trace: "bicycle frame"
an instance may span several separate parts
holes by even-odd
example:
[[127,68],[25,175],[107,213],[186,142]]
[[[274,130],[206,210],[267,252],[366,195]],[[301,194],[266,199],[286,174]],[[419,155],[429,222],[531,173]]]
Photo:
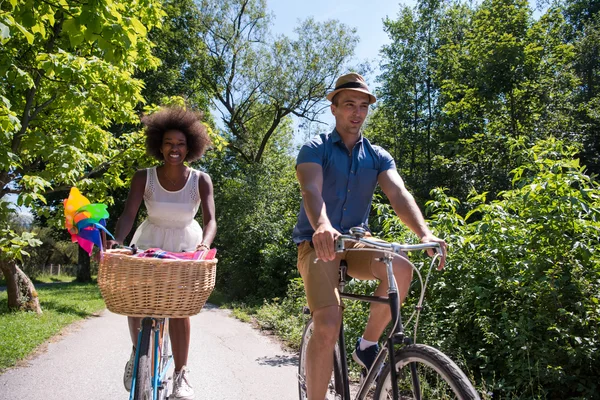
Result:
[[[341,298],[369,302],[387,303],[390,307],[391,320],[394,324],[386,340],[386,344],[382,347],[373,364],[364,379],[355,398],[359,400],[365,399],[370,388],[384,362],[387,354],[390,365],[395,365],[394,347],[398,344],[412,344],[412,339],[405,335],[400,309],[398,290],[394,274],[392,261],[396,254],[406,251],[411,251],[435,248],[439,252],[439,245],[428,243],[413,245],[402,245],[395,243],[377,242],[362,238],[361,233],[351,235],[343,235],[336,239],[335,246],[336,252],[351,251],[358,251],[362,249],[349,250],[344,247],[344,241],[362,242],[371,245],[375,248],[366,248],[367,251],[382,251],[384,256],[376,260],[385,263],[388,282],[388,297],[361,295],[345,293],[347,265],[345,260],[340,261],[340,269],[339,292]],[[339,336],[339,343],[342,367],[342,374],[344,382],[344,400],[350,400],[350,394],[343,322],[342,318]],[[391,368],[393,398],[397,400],[399,396],[397,383],[396,368]],[[416,365],[411,365],[413,383],[418,389],[419,383],[416,377]],[[423,298],[424,292],[420,297]]]
[[[153,400],[157,400],[158,391],[166,380],[166,375],[174,362],[172,353],[168,351],[169,335],[169,318],[161,318],[145,317],[142,321],[141,326],[143,326],[143,321],[149,319],[152,321],[153,353],[153,371],[152,376]],[[133,400],[135,395],[135,391],[142,334],[141,328],[138,335],[132,381],[132,388],[129,399]]]

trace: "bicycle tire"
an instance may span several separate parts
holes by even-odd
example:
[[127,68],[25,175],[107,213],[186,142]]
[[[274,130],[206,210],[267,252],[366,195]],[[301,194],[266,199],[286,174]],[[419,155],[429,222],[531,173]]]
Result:
[[[453,361],[440,351],[430,346],[419,344],[414,344],[401,348],[395,353],[395,357],[399,394],[400,400],[405,400],[419,398],[415,396],[410,368],[411,363],[415,363],[420,384],[420,399],[445,399],[480,400],[479,396],[467,377]],[[379,400],[393,399],[391,380],[391,367],[388,362],[381,373],[376,389],[374,399]]]
[[[313,331],[313,321],[312,318],[306,323],[301,342],[299,354],[298,374],[299,396],[299,400],[307,400],[306,375],[305,371],[306,371],[305,363],[307,346]],[[344,387],[342,374],[341,355],[338,342],[336,343],[333,356],[334,358],[333,369],[331,378],[326,395],[326,399],[337,400],[342,400],[344,397]]]
[[136,382],[134,390],[134,400],[153,400],[152,374],[152,348],[151,346],[153,342],[152,337],[152,322],[149,318],[142,321],[142,329],[139,352],[138,366],[136,376]]

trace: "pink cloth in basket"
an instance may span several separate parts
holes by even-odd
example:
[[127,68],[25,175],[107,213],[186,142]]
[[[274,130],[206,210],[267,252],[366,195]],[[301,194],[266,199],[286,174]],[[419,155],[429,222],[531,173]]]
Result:
[[215,258],[216,253],[217,249],[213,248],[208,250],[200,250],[193,252],[184,252],[178,253],[165,251],[158,248],[151,248],[144,251],[135,254],[136,257],[155,258],[169,259],[188,260],[211,260]]

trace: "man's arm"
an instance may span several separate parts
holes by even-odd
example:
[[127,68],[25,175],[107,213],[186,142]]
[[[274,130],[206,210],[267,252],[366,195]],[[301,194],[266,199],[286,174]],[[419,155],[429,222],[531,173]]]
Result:
[[389,169],[379,174],[377,181],[388,198],[392,207],[400,219],[419,237],[422,242],[435,242],[440,243],[442,251],[442,258],[440,264],[440,269],[444,267],[446,254],[446,244],[444,240],[433,235],[429,229],[420,210],[417,205],[412,195],[406,188],[402,179],[395,169]]
[[325,203],[322,197],[323,177],[323,173],[322,166],[316,163],[309,163],[297,164],[296,171],[297,178],[300,184],[305,210],[310,223],[315,231],[313,235],[312,241],[318,258],[324,261],[332,261],[336,256],[334,249],[334,239],[341,234],[333,228],[327,216]]

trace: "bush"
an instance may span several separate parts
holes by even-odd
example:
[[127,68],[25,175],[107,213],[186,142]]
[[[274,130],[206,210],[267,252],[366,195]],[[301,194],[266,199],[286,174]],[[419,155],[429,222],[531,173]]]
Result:
[[281,302],[278,298],[270,302],[265,301],[263,305],[257,310],[256,317],[258,323],[261,329],[272,330],[289,346],[295,350],[299,349],[300,344],[305,322],[309,318],[304,316],[303,312],[303,308],[306,304],[304,292],[304,287],[301,278],[295,278],[290,281],[286,296]]
[[30,257],[25,258],[23,262],[23,270],[30,278],[35,279],[41,274],[48,273],[50,264],[55,265],[61,265],[61,272],[69,275],[76,276],[77,272],[78,256],[78,244],[65,241],[61,241],[56,238],[52,228],[36,228],[32,229],[36,234],[38,239],[43,243],[39,246],[34,248],[29,251]]
[[573,157],[577,150],[557,141],[550,140],[541,142],[530,148],[518,142],[512,143],[513,156],[522,159],[521,166],[513,171],[513,189],[500,193],[499,199],[487,204],[484,194],[473,194],[469,201],[470,212],[463,218],[456,213],[457,200],[446,197],[442,190],[433,191],[434,199],[427,206],[434,213],[432,225],[449,242],[449,259],[444,273],[436,279],[427,298],[428,310],[422,318],[422,341],[435,345],[455,359],[464,359],[478,381],[493,389],[494,398],[599,398],[597,378],[600,374],[600,357],[598,352],[600,316],[600,259],[596,250],[600,239],[600,193],[597,183],[584,174],[584,170]]

